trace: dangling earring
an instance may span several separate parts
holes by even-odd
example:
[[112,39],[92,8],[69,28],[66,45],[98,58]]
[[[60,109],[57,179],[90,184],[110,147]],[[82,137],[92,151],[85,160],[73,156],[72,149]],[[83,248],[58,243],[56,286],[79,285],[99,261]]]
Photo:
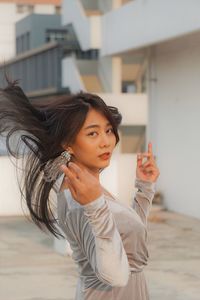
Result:
[[57,180],[58,178],[62,173],[62,172],[60,169],[61,165],[65,165],[70,161],[71,157],[71,153],[67,150],[66,150],[62,152],[57,158],[49,160],[46,164],[44,168],[44,171],[43,178],[46,182],[50,182],[54,180]]

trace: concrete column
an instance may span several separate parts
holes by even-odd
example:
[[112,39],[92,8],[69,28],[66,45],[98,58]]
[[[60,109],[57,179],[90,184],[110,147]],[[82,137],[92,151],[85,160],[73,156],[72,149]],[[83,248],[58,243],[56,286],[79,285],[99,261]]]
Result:
[[122,61],[120,57],[113,57],[112,60],[112,92],[115,93],[121,93],[122,74]]
[[111,57],[107,56],[105,57],[101,57],[98,63],[98,74],[102,84],[106,93],[121,93],[122,69],[122,62],[120,57]]
[[142,93],[142,78],[140,77],[136,82],[136,89],[137,93]]

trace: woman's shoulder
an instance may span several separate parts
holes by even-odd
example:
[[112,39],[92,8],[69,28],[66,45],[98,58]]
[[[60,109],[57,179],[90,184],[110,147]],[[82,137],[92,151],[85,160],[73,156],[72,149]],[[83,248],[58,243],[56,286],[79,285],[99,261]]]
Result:
[[74,212],[81,211],[82,209],[82,205],[74,199],[71,193],[69,188],[68,188],[59,192],[58,197],[58,201],[64,202],[63,203],[63,205],[68,208],[67,209],[68,213],[72,213]]

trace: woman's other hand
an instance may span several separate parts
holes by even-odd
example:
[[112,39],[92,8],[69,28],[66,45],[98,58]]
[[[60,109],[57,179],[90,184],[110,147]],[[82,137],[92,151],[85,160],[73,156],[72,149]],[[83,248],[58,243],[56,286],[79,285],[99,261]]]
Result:
[[88,204],[89,203],[93,201],[99,197],[103,194],[102,189],[102,188],[98,179],[93,175],[85,168],[82,165],[81,167],[77,164],[73,162],[68,163],[68,167],[64,165],[61,166],[61,170],[65,173],[65,177],[64,181],[70,190],[71,193],[74,199],[82,205]]
[[[155,161],[152,149],[152,145],[150,141],[148,144],[148,152],[146,153],[138,153],[137,155],[137,159],[136,178],[146,181],[155,182],[156,182],[157,178],[159,177],[160,173]],[[147,158],[147,159],[143,164],[143,158]]]

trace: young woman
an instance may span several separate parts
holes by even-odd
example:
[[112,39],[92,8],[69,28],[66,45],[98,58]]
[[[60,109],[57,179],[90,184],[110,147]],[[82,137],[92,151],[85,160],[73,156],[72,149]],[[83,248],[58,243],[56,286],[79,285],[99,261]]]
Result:
[[[72,256],[78,267],[78,277],[75,300],[148,300],[149,296],[143,270],[148,261],[147,238],[147,219],[155,191],[155,185],[159,172],[155,162],[151,143],[148,144],[148,151],[137,155],[137,165],[135,186],[138,188],[132,206],[124,205],[120,202],[101,186],[99,178],[100,172],[108,166],[114,149],[119,140],[118,127],[122,118],[117,108],[106,105],[104,101],[96,95],[85,93],[61,97],[49,103],[43,104],[30,103],[20,87],[14,83],[9,83],[7,87],[1,90],[0,97],[0,134],[6,133],[7,147],[10,154],[16,157],[22,156],[25,160],[24,175],[24,186],[21,190],[28,206],[31,218],[40,229],[46,230],[58,237],[63,233],[70,245],[73,252]],[[57,194],[57,209],[55,214],[51,201],[50,193],[53,188]],[[11,142],[14,135],[15,143]],[[16,145],[16,140],[22,142]],[[147,162],[142,163],[145,157]]]

